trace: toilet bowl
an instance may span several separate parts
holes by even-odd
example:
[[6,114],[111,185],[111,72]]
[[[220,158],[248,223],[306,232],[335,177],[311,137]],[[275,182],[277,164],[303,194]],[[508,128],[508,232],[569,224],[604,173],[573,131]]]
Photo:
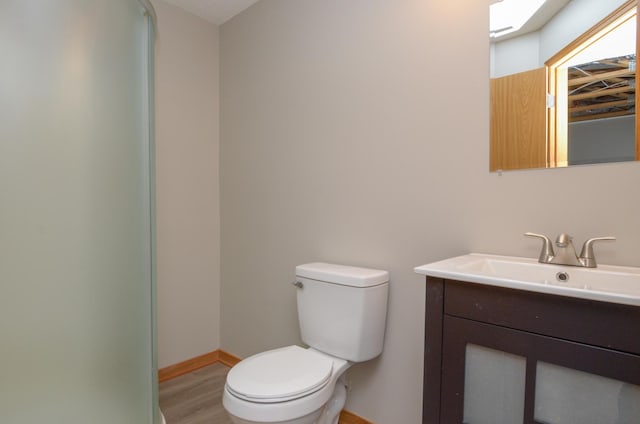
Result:
[[294,345],[259,353],[241,361],[229,371],[223,394],[223,405],[235,424],[277,423],[282,424],[337,424],[340,412],[346,402],[346,387],[344,373],[354,363],[367,361],[376,357],[382,352],[388,291],[388,273],[384,271],[322,263],[312,263],[296,267],[296,280],[293,284],[297,291],[298,315],[302,339],[309,349]]
[[349,361],[331,356],[310,348],[306,349],[294,345],[260,353],[242,361],[229,371],[223,394],[223,404],[235,424],[265,423],[308,424],[320,422],[323,414],[328,418],[323,421],[330,424],[334,414],[336,418],[345,402],[344,382],[340,378],[351,365]]

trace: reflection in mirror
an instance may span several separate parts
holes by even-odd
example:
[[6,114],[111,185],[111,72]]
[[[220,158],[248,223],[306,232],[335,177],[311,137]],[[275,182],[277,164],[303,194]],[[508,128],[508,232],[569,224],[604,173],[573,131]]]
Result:
[[569,116],[569,123],[575,122],[620,116],[633,115],[635,107],[635,55],[630,53],[625,55],[614,57],[602,55],[598,60],[568,66],[568,73],[567,80],[568,84]]
[[[550,81],[556,81],[547,88],[554,97],[562,100],[557,107],[548,109],[550,115],[548,136],[549,154],[549,166],[563,166],[581,164],[628,161],[635,159],[635,88],[636,6],[617,10],[563,49],[545,63],[549,70]],[[567,99],[566,107],[563,99]]]
[[[491,171],[561,166],[640,159],[636,139],[635,101],[637,0],[547,0],[534,11],[526,22],[495,24],[492,9],[491,51]],[[502,6],[511,0],[502,0],[497,6]],[[530,0],[515,0],[520,5]]]

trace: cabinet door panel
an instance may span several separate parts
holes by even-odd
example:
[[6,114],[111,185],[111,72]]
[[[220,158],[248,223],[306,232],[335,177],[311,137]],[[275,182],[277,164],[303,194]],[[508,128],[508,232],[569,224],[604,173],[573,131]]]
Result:
[[[477,381],[464,382],[469,376],[467,369],[478,366],[476,357],[477,348],[469,348],[470,344],[479,346],[486,351],[494,351],[493,363],[500,355],[510,361],[515,357],[521,357],[526,359],[524,386],[516,389],[524,391],[524,401],[510,393],[505,397],[505,388],[496,382],[502,377],[485,380],[486,384],[481,388],[487,401],[483,408],[515,411],[520,409],[519,402],[523,403],[523,417],[518,422],[513,413],[493,417],[492,424],[511,424],[515,422],[560,424],[571,423],[590,424],[577,418],[561,421],[548,421],[544,412],[536,413],[536,400],[538,400],[538,411],[545,411],[540,406],[554,406],[545,396],[551,389],[579,396],[586,403],[597,402],[598,392],[592,390],[592,384],[577,384],[565,374],[561,378],[557,370],[563,368],[574,374],[579,371],[580,375],[587,375],[590,381],[596,381],[601,376],[618,381],[613,383],[623,395],[612,395],[621,407],[631,402],[638,404],[633,386],[640,385],[640,357],[633,355],[549,337],[445,315],[443,346],[441,423],[483,424],[484,415],[477,421],[473,421],[469,408],[476,402],[473,397],[469,399],[472,405],[465,405],[465,384],[482,387]],[[604,422],[619,424],[640,422],[640,412],[630,409],[626,416],[619,418],[611,413],[606,421],[593,421],[593,424],[600,424]],[[538,399],[536,399],[536,384],[541,384],[539,388]],[[515,403],[510,406],[504,406],[507,401]],[[630,395],[625,394],[629,388],[633,388]],[[514,374],[512,366],[507,373]],[[547,381],[550,375],[557,378]],[[504,365],[502,370],[496,368],[504,374]],[[472,379],[478,379],[476,374]],[[542,378],[540,383],[536,378]]]
[[526,358],[506,352],[468,343],[465,350],[465,377],[463,422],[471,424],[493,424],[497,423],[522,424],[524,414]]
[[640,412],[640,386],[544,362],[537,362],[535,401],[535,419],[540,422],[551,424],[570,424],[574,423],[591,424],[611,423],[616,424],[630,424],[639,422]]

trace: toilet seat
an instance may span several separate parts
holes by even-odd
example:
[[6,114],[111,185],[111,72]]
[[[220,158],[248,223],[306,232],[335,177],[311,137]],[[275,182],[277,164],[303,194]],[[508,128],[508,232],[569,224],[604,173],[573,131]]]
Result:
[[312,350],[305,349],[294,345],[257,354],[242,361],[230,370],[227,376],[227,388],[231,394],[245,400],[260,403],[271,403],[282,402],[300,398],[318,391],[328,383],[331,377],[333,369],[333,361],[329,358]]

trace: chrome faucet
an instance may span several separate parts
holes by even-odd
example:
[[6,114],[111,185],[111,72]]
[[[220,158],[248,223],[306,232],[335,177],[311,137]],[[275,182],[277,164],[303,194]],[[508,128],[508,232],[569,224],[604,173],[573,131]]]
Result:
[[570,235],[563,233],[556,238],[555,243],[558,254],[555,253],[552,242],[548,237],[544,235],[527,232],[523,235],[530,237],[539,238],[543,241],[542,249],[538,259],[539,263],[566,265],[591,268],[597,267],[593,248],[593,244],[597,241],[612,241],[617,239],[614,237],[597,237],[589,239],[583,245],[580,256],[577,255],[573,243],[573,239]]

